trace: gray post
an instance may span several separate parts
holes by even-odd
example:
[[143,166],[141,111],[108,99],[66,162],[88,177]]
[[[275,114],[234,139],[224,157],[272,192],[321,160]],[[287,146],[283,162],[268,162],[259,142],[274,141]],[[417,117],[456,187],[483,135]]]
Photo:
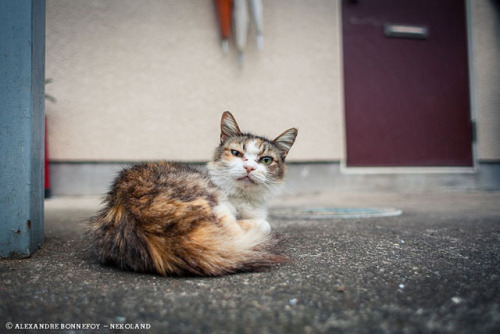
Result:
[[45,49],[45,0],[0,0],[0,257],[29,257],[43,242],[43,217],[44,183],[43,174],[44,152],[44,83]]

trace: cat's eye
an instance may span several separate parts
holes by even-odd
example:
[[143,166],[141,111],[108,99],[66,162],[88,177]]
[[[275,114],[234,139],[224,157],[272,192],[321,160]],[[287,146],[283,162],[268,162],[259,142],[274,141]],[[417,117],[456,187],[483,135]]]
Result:
[[243,155],[242,153],[236,150],[232,149],[231,150],[231,154],[234,156],[238,157],[242,157]]
[[265,157],[260,158],[260,162],[265,165],[269,165],[274,161],[273,158],[272,158],[268,156],[263,156]]

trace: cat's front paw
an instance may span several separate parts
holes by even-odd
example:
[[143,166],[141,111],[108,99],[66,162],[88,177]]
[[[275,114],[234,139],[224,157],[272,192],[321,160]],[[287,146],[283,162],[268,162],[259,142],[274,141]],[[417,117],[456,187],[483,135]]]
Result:
[[269,223],[265,220],[257,220],[258,224],[257,227],[263,232],[269,234],[267,233],[271,233],[271,227]]
[[243,220],[239,220],[238,222],[241,227],[245,230],[250,230],[255,229],[259,230],[264,233],[270,233],[271,231],[271,227],[269,223],[265,220],[261,219],[245,219]]

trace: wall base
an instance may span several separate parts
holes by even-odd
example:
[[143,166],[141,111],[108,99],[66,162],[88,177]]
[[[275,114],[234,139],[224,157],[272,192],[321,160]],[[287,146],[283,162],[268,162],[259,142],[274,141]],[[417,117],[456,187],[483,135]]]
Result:
[[[457,190],[481,190],[491,191],[500,190],[500,163],[479,163],[475,172],[455,173],[431,173],[414,170],[410,173],[378,174],[351,174],[343,172],[339,163],[330,162],[326,163],[289,163],[288,168],[287,182],[285,192],[290,193],[310,192],[335,189],[339,191],[404,191],[419,192]],[[50,167],[52,185],[51,189],[53,196],[82,195],[94,195],[105,194],[108,190],[112,181],[119,171],[130,164],[122,163],[75,163],[53,162]]]

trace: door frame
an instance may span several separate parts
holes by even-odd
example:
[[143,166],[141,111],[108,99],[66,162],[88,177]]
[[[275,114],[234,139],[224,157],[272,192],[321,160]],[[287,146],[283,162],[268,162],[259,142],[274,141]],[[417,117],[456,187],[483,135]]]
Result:
[[[352,175],[373,174],[466,174],[477,173],[478,169],[477,138],[477,132],[476,123],[477,117],[476,101],[475,68],[473,60],[473,47],[474,43],[472,31],[473,27],[472,22],[471,0],[465,0],[466,20],[466,28],[468,61],[470,117],[473,128],[473,134],[471,146],[472,153],[473,165],[469,167],[453,167],[449,166],[437,167],[375,167],[351,167],[347,166],[347,139],[346,130],[347,126],[345,118],[346,113],[344,87],[342,90],[342,112],[344,128],[343,135],[343,148],[342,157],[340,161],[340,170],[342,174]],[[338,17],[339,21],[340,48],[341,76],[342,83],[345,83],[344,77],[343,28],[342,13],[340,12]],[[341,2],[340,7],[341,12],[343,7]]]

